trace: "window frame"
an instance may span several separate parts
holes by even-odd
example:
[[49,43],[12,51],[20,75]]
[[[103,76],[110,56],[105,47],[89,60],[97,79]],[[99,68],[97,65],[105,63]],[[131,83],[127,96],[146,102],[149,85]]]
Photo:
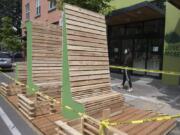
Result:
[[41,6],[40,5],[41,1],[40,0],[36,0],[36,17],[40,16],[41,14]]
[[52,11],[52,10],[56,9],[56,3],[57,5],[56,0],[50,0],[48,6],[48,11]]
[[30,2],[26,3],[25,7],[26,19],[26,20],[30,20],[30,3],[28,3]]

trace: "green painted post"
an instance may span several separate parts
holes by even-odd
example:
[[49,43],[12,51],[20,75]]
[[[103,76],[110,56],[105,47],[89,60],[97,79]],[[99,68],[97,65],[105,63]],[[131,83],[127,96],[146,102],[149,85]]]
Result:
[[64,107],[67,106],[68,106],[75,110],[77,112],[79,112],[84,113],[85,111],[84,107],[83,106],[83,105],[78,103],[73,100],[71,91],[70,82],[69,70],[68,55],[67,41],[67,37],[66,20],[65,11],[64,9],[63,22],[63,72],[62,83],[63,81],[62,86],[61,97],[62,103],[61,101],[62,105],[62,112],[64,117],[68,119],[72,119],[79,118],[79,115],[73,111],[69,110],[66,108]]
[[32,23],[33,22],[29,21],[26,23],[27,35],[27,85],[28,85],[27,89],[27,93],[30,94],[30,95],[35,93],[38,89],[38,87],[33,84],[32,75]]

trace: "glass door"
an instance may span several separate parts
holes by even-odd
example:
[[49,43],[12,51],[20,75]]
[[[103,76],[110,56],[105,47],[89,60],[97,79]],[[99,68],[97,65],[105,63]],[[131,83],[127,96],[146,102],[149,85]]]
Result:
[[[147,44],[145,39],[135,39],[134,42],[134,51],[133,55],[134,53],[133,67],[136,68],[145,69],[146,67],[146,60],[147,54],[146,56],[147,48]],[[134,74],[143,75],[145,75],[145,72],[143,72],[133,71]]]
[[[152,70],[160,70],[161,68],[162,52],[163,48],[162,50],[163,42],[161,39],[150,39],[149,41],[148,50],[147,65],[147,69]],[[158,77],[160,76],[160,74],[154,73],[148,73],[146,74],[151,76]]]

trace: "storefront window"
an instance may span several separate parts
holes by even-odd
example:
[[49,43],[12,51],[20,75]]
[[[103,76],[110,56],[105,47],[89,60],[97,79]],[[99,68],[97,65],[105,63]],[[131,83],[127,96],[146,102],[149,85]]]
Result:
[[[136,68],[147,69],[161,70],[162,64],[163,47],[164,43],[164,28],[163,19],[159,19],[161,20],[155,20],[147,22],[148,21],[139,23],[114,26],[111,27],[109,33],[109,48],[110,64],[113,65],[123,65],[124,49],[128,48],[132,50],[133,56],[133,61],[132,66]],[[155,74],[143,72],[137,72],[133,71],[134,74],[143,75],[153,76],[156,77],[160,77],[160,75],[159,74]]]

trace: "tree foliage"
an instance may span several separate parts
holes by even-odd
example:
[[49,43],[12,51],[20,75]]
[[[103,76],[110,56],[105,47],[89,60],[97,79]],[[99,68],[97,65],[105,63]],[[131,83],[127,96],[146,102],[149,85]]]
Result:
[[63,2],[64,3],[66,3],[79,6],[80,7],[91,10],[97,12],[99,12],[105,14],[112,10],[112,8],[109,3],[111,3],[109,2],[113,0],[57,0],[57,4],[58,8],[62,9]]
[[3,49],[4,48],[6,50],[16,52],[14,51],[19,51],[21,46],[20,44],[20,40],[17,35],[16,30],[16,29],[12,24],[12,18],[8,17],[4,17],[1,19],[2,25],[1,23],[0,34],[0,41]]
[[2,23],[1,20],[2,18],[7,16],[11,18],[12,18],[12,20],[13,26],[17,28],[17,34],[21,35],[19,34],[21,34],[21,6],[22,8],[21,4],[22,0],[0,0],[0,28]]

